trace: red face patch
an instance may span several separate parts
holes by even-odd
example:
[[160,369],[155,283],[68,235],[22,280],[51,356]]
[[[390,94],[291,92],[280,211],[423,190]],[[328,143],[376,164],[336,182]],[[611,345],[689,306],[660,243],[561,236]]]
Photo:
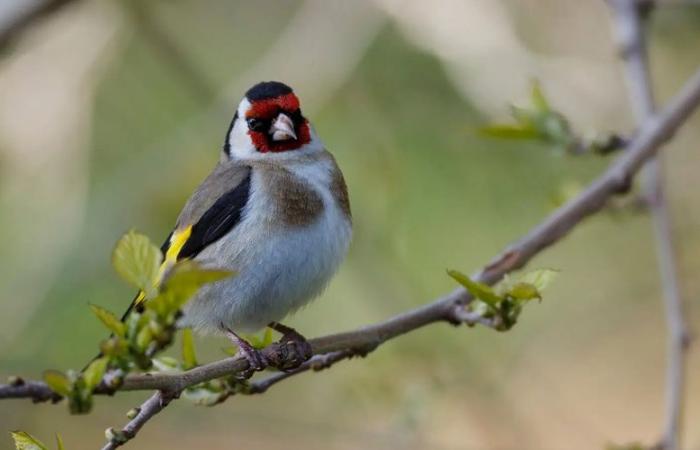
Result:
[[298,113],[300,104],[298,98],[292,92],[279,97],[253,101],[249,110],[246,114],[246,119],[252,118],[265,121],[272,121],[280,113],[284,113],[293,118],[300,117],[294,120],[295,130],[298,139],[292,139],[281,141],[273,141],[266,130],[260,131],[249,130],[248,132],[257,150],[262,153],[273,152],[280,152],[298,149],[302,146],[310,142],[310,132],[308,122]]

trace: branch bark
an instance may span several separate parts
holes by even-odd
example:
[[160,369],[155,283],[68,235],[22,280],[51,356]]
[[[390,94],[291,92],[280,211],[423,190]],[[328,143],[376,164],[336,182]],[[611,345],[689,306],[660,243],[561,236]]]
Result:
[[[686,355],[690,342],[688,329],[683,314],[683,303],[679,287],[673,243],[672,227],[667,199],[664,191],[662,158],[661,154],[648,162],[644,168],[643,175],[645,197],[652,217],[660,276],[663,290],[663,299],[669,336],[667,356],[665,424],[658,448],[669,450],[677,450],[680,446],[680,440],[685,382]],[[656,110],[649,70],[647,47],[643,26],[643,8],[649,8],[634,0],[609,0],[616,20],[616,26],[621,53],[625,64],[627,82],[633,111],[639,125],[653,116]]]

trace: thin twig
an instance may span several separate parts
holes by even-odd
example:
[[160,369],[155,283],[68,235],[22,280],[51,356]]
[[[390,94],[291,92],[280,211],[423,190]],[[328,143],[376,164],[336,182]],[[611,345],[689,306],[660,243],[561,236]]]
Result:
[[[667,450],[677,450],[680,446],[680,438],[685,380],[686,353],[689,345],[687,326],[684,319],[673,245],[672,227],[662,177],[662,154],[648,161],[643,171],[644,191],[653,221],[657,256],[663,290],[663,297],[668,333],[668,358],[666,380],[666,405],[664,429],[658,447]],[[627,82],[634,113],[638,124],[643,123],[653,117],[656,109],[648,65],[648,56],[645,35],[643,30],[641,5],[635,0],[610,0],[614,12],[619,43],[625,64]]]
[[160,391],[156,391],[153,395],[146,400],[141,406],[136,409],[136,414],[121,430],[109,429],[107,433],[109,436],[108,442],[102,447],[102,450],[113,450],[123,445],[130,440],[134,438],[140,429],[154,416],[165,408],[175,396],[171,394],[165,394]]
[[[632,179],[646,161],[653,157],[663,143],[670,139],[696,108],[700,100],[700,70],[690,79],[662,113],[645,122],[629,145],[627,150],[621,155],[577,197],[558,209],[518,241],[509,247],[472,278],[488,284],[494,284],[507,273],[522,267],[541,251],[564,237],[585,218],[601,210],[608,199],[629,189]],[[363,353],[369,352],[386,341],[431,323],[440,322],[494,325],[483,318],[465,313],[465,306],[472,297],[463,289],[459,288],[433,302],[395,316],[383,322],[352,331],[309,340],[314,355],[347,350]],[[240,374],[249,368],[244,358],[232,357],[201,366],[179,373],[134,374],[127,376],[120,390],[162,390],[168,392],[181,392],[184,388],[225,376]],[[280,350],[280,344],[275,343],[262,350],[268,359],[279,362],[284,357],[288,363],[298,356]],[[20,395],[10,386],[0,386],[0,398],[34,397],[30,395]],[[97,394],[111,394],[112,390],[100,387]]]

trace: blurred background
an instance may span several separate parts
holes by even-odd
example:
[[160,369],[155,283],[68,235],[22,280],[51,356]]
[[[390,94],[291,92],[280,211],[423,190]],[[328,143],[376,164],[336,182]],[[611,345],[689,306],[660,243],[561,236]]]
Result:
[[[561,156],[538,144],[485,140],[475,131],[486,122],[506,120],[509,101],[527,102],[530,79],[538,77],[551,102],[581,131],[630,131],[633,121],[605,1],[549,0],[338,1],[56,0],[20,32],[12,27],[41,0],[1,0],[0,15],[0,376],[15,374],[37,379],[45,368],[82,368],[106,333],[87,307],[89,301],[121,313],[133,294],[110,269],[110,251],[121,234],[134,227],[159,242],[167,235],[184,200],[216,162],[229,121],[243,92],[257,80],[283,80],[296,89],[305,112],[346,173],[355,219],[355,232],[349,258],[322,298],[285,322],[311,337],[377,322],[453,289],[445,268],[473,272],[550,212],[562,186],[584,185],[604,169],[610,158]],[[583,223],[571,236],[533,260],[532,267],[555,267],[563,272],[542,303],[530,306],[509,333],[434,325],[388,343],[366,359],[344,362],[328,372],[298,376],[258,397],[234,397],[218,407],[204,409],[180,400],[151,422],[128,448],[383,449],[591,449],[613,443],[654,442],[661,433],[666,334],[649,217],[639,213],[604,213]],[[698,329],[700,282],[700,151],[700,117],[695,116],[664,151],[682,284],[690,324]],[[91,449],[103,445],[103,429],[124,424],[126,411],[140,403],[147,393],[126,393],[98,399],[90,416],[69,416],[66,407],[7,400],[0,403],[0,433],[21,428],[48,442],[60,431],[69,450]],[[655,11],[649,36],[653,76],[659,99],[667,99],[700,63],[700,8],[674,2]],[[697,344],[690,352],[684,448],[700,449],[700,363]],[[221,358],[224,340],[197,339],[200,360]],[[12,446],[8,434],[0,435],[0,449]]]

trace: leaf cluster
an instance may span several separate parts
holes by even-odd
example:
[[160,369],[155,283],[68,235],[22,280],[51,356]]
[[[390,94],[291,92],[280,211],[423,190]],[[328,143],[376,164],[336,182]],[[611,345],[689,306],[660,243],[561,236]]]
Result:
[[517,321],[525,304],[536,299],[542,301],[542,291],[548,287],[558,274],[558,270],[550,269],[538,269],[513,277],[506,275],[502,281],[494,287],[479,282],[456,270],[448,270],[448,275],[464,287],[476,299],[469,306],[470,310],[479,313],[480,317],[497,319],[495,323],[495,328],[500,331],[509,330]]
[[550,103],[545,96],[539,82],[532,80],[530,92],[530,105],[525,107],[510,105],[510,112],[515,123],[497,123],[486,125],[479,130],[481,134],[488,137],[501,139],[529,141],[544,143],[558,153],[563,154],[576,154],[591,153],[601,155],[605,155],[621,148],[625,144],[618,136],[611,134],[602,134],[583,138],[578,136],[573,130],[568,119],[560,112],[552,108]]
[[[120,386],[126,374],[138,370],[161,369],[163,364],[154,366],[153,357],[172,344],[176,331],[176,325],[184,305],[203,285],[221,280],[232,275],[230,271],[207,269],[192,261],[164,262],[162,253],[146,236],[130,231],[119,240],[113,252],[112,263],[117,273],[128,283],[140,291],[134,302],[138,306],[131,309],[122,320],[108,310],[96,305],[90,305],[92,312],[112,334],[100,343],[100,356],[91,362],[82,372],[70,371],[66,373],[52,370],[44,372],[44,379],[52,390],[68,399],[71,413],[87,413],[92,407],[92,392],[99,386],[113,390]],[[196,363],[191,335],[187,332],[185,339],[187,352],[183,352],[184,368],[193,367]]]

